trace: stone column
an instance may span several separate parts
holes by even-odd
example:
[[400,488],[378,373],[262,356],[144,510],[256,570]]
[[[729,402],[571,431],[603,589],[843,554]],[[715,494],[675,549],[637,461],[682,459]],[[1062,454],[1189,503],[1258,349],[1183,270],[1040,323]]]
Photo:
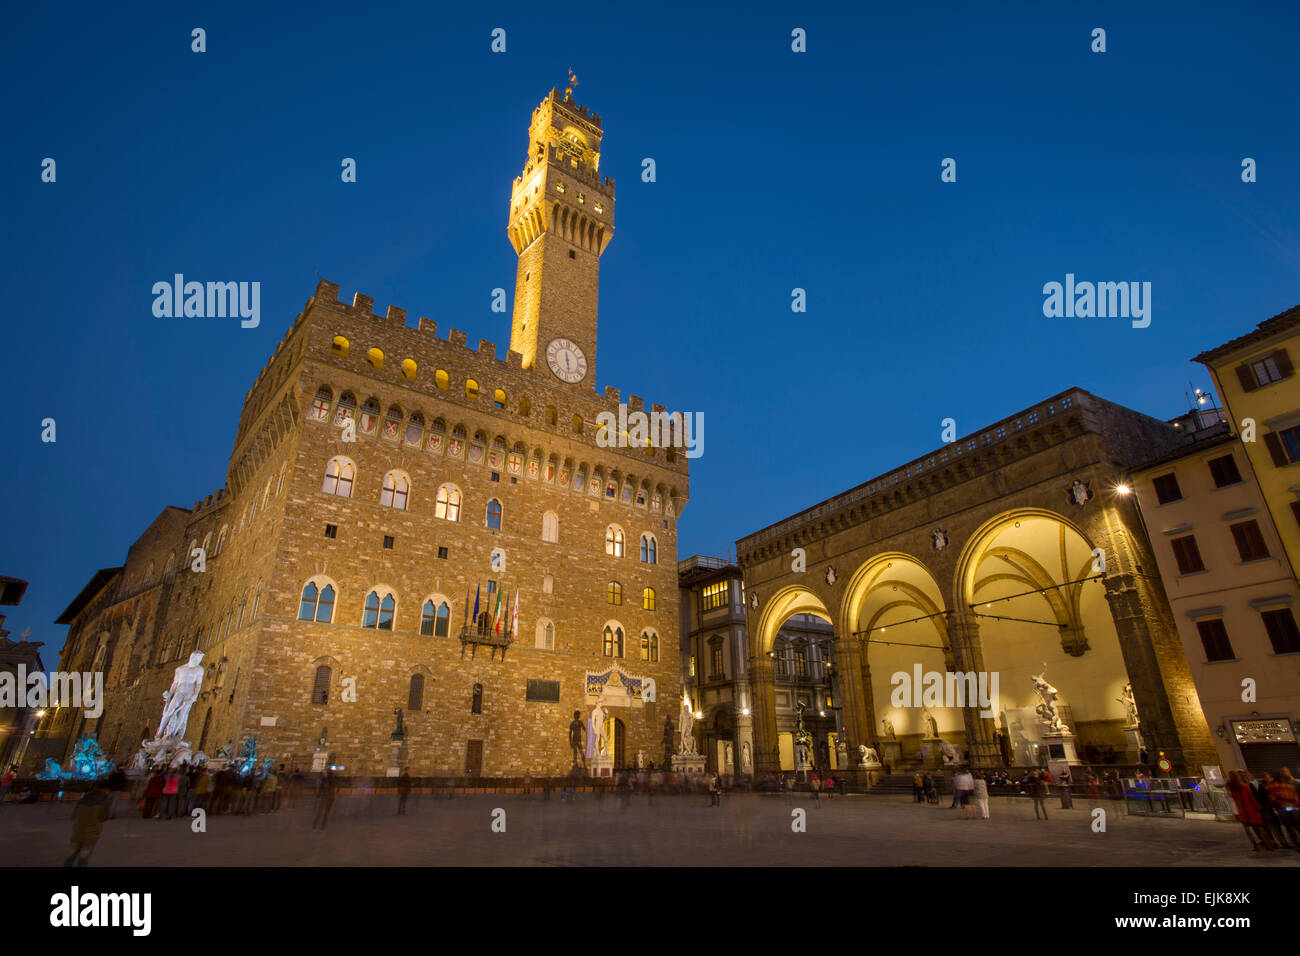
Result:
[[775,681],[772,660],[763,655],[750,658],[749,681],[752,694],[751,706],[754,770],[756,774],[774,774],[780,771],[775,704]]
[[[754,734],[754,696],[748,680],[740,680],[736,684],[737,697],[735,703],[735,774],[756,773],[755,757],[756,749]],[[749,768],[745,768],[743,755],[747,745],[750,756]],[[749,715],[741,712],[747,707],[750,711]]]
[[[985,673],[978,622],[971,610],[951,611],[946,614],[949,651],[954,671],[978,674]],[[963,708],[968,758],[971,766],[978,769],[993,769],[1001,766],[1001,757],[996,738],[996,717],[981,717],[978,703]]]
[[1108,575],[1104,580],[1106,596],[1138,710],[1141,733],[1153,764],[1161,751],[1178,767],[1190,768],[1218,762],[1178,633],[1169,615],[1167,600],[1161,588],[1139,575],[1123,572]]
[[868,665],[862,644],[854,635],[843,635],[836,639],[836,665],[839,700],[844,732],[849,746],[851,766],[857,762],[852,758],[858,746],[865,743],[869,744],[874,738],[873,716]]

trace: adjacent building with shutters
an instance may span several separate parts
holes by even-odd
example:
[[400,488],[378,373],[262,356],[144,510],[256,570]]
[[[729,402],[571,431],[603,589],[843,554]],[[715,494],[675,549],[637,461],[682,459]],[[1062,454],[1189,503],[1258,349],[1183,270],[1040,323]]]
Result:
[[1200,702],[1223,769],[1249,769],[1258,774],[1300,764],[1295,732],[1300,709],[1300,633],[1295,616],[1300,612],[1300,591],[1251,462],[1249,449],[1220,412],[1196,410],[1178,421],[1190,436],[1187,444],[1133,470],[1130,486],[1140,508]]

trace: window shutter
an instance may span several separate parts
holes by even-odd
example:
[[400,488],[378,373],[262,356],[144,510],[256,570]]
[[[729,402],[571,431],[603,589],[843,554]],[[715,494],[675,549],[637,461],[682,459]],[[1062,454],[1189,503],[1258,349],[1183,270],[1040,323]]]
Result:
[[1265,434],[1264,438],[1275,465],[1280,467],[1290,464],[1288,457],[1279,437],[1276,433],[1269,432]]
[[1271,356],[1274,360],[1283,378],[1289,377],[1295,372],[1286,349],[1279,349]]
[[1237,367],[1236,371],[1239,377],[1242,387],[1246,392],[1250,392],[1258,388],[1258,384],[1252,371],[1248,365],[1242,365]]

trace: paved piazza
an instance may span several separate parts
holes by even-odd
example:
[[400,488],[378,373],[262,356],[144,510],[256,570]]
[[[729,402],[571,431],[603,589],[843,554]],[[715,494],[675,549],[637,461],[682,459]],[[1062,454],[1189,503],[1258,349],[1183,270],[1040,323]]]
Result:
[[[314,800],[300,800],[296,808],[252,816],[209,816],[207,833],[194,834],[186,820],[143,820],[134,809],[107,823],[91,866],[238,865],[273,866],[585,865],[746,866],[798,865],[969,866],[1298,866],[1300,852],[1251,853],[1240,825],[1200,820],[1154,820],[1127,816],[1109,803],[1107,833],[1092,833],[1088,807],[1080,800],[1070,812],[1052,808],[1049,821],[1035,821],[1030,801],[995,797],[989,821],[962,819],[956,810],[913,804],[907,796],[823,798],[820,807],[805,795],[788,806],[782,796],[735,795],[725,798],[721,809],[710,808],[707,796],[632,797],[580,795],[573,802],[514,794],[445,797],[411,796],[406,816],[396,816],[396,796],[340,796],[324,831],[312,830]],[[8,865],[58,865],[68,851],[72,804],[43,804],[0,809],[0,859]],[[791,809],[807,810],[807,833],[791,832]],[[506,833],[491,832],[493,809],[506,810]]]

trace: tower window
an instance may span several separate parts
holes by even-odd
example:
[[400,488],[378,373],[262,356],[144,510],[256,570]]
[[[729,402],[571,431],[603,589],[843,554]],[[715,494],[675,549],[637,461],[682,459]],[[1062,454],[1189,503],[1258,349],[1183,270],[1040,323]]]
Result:
[[334,539],[337,537],[337,525],[331,524],[325,524],[325,538]]
[[448,548],[444,546],[438,548],[437,553],[437,557],[444,560],[448,558]]
[[568,251],[569,259],[576,259],[576,254],[575,250],[571,249]]
[[387,550],[393,549],[395,541],[394,536],[389,536],[385,535],[383,539],[383,548]]
[[483,688],[481,684],[475,684],[473,687],[473,694],[471,708],[471,714],[482,714]]

